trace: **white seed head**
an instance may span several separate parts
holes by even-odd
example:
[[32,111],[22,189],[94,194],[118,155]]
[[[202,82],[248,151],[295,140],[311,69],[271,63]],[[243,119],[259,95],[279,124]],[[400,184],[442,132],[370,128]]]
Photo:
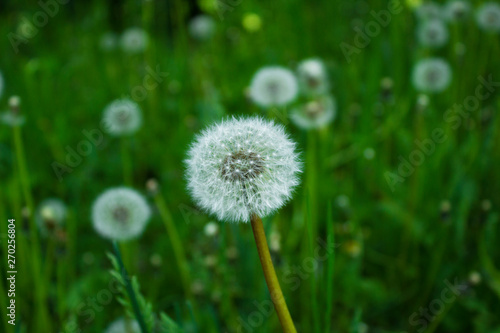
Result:
[[336,102],[334,98],[330,96],[321,96],[302,105],[292,110],[290,114],[291,120],[299,127],[303,129],[311,129],[324,127],[332,122],[336,115]]
[[35,220],[37,225],[40,230],[41,234],[45,236],[56,229],[64,225],[67,214],[67,209],[63,201],[54,198],[50,198],[41,202],[38,207],[35,214]]
[[436,93],[445,90],[449,85],[451,80],[452,74],[449,64],[441,58],[428,58],[419,61],[414,67],[412,79],[413,79],[413,83],[417,90],[428,93]]
[[500,5],[497,3],[491,2],[487,2],[482,4],[477,11],[476,16],[477,22],[480,28],[486,31],[493,32],[500,32]]
[[13,127],[23,125],[25,122],[25,117],[19,113],[15,113],[9,110],[0,114],[0,121],[6,125]]
[[150,207],[144,197],[136,191],[125,187],[119,187],[110,189],[101,194],[95,201],[92,208],[92,219],[95,230],[103,237],[114,240],[128,240],[138,237],[143,231],[151,215]]
[[105,33],[101,36],[99,43],[101,50],[106,51],[110,51],[115,50],[118,44],[118,36],[114,33],[110,31]]
[[121,37],[120,42],[122,50],[127,53],[134,54],[144,52],[148,44],[149,40],[147,33],[142,29],[137,27],[133,27],[124,31]]
[[106,333],[141,333],[141,329],[137,321],[135,320],[126,319],[122,317],[116,320],[112,323],[108,327],[105,332]]
[[250,98],[257,104],[263,107],[280,106],[285,105],[292,101],[296,98],[298,91],[298,86],[297,81],[293,73],[289,70],[282,67],[275,66],[271,67],[265,67],[256,72],[252,80],[250,87]]
[[112,102],[105,108],[103,116],[103,121],[106,130],[110,135],[120,136],[135,133],[140,127],[142,123],[142,117],[140,108],[137,103],[125,98],[126,99],[119,99]]
[[329,83],[328,76],[326,70],[322,61],[318,59],[307,59],[300,63],[297,69],[298,77],[301,89],[306,94],[323,94],[327,92],[329,88]]
[[471,8],[469,2],[460,0],[450,0],[446,5],[444,9],[444,15],[447,20],[451,22],[462,21],[466,19],[469,15]]
[[298,154],[295,150],[296,145],[285,132],[284,127],[254,116],[254,118],[233,118],[211,126],[198,136],[190,148],[186,162],[187,168],[186,172],[188,183],[188,188],[192,196],[200,207],[215,215],[221,220],[233,222],[248,222],[253,214],[263,217],[270,214],[284,205],[291,197],[293,190],[299,183],[298,175],[301,171],[302,166]]
[[206,40],[210,39],[213,35],[215,31],[215,23],[214,19],[210,16],[202,14],[195,17],[189,22],[189,32],[191,36],[195,39],[200,40]]
[[443,15],[442,9],[440,5],[434,2],[425,2],[416,8],[416,13],[417,17],[421,20],[425,20],[440,19],[444,16]]
[[417,31],[417,36],[419,41],[421,45],[429,47],[440,47],[444,45],[448,40],[449,35],[448,30],[445,24],[440,20],[435,19],[423,22],[419,27]]

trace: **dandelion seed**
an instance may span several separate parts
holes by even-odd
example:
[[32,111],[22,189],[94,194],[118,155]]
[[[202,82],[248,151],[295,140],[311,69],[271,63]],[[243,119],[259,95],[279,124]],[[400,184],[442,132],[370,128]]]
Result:
[[417,63],[413,71],[413,75],[412,77],[414,86],[420,91],[428,93],[435,93],[443,91],[449,86],[452,75],[449,64],[445,61],[439,58],[428,58],[422,60]]
[[259,70],[253,77],[250,87],[250,98],[257,104],[263,107],[280,106],[285,105],[292,101],[296,98],[298,91],[298,85],[294,74],[289,70],[282,67],[275,66],[273,67],[265,67]]
[[[295,143],[291,141],[281,126],[263,120],[259,118],[228,119],[229,120],[212,126],[199,135],[190,150],[186,161],[187,169],[188,187],[194,199],[200,207],[216,215],[219,219],[234,222],[249,222],[252,214],[267,216],[285,204],[291,196],[293,190],[299,183],[297,175],[301,170],[301,164],[295,149]],[[250,129],[254,134],[248,134]],[[241,192],[240,196],[234,195]]]
[[336,102],[334,98],[330,96],[322,96],[292,110],[290,114],[291,120],[299,127],[305,129],[321,128],[328,125],[334,120],[336,113]]
[[189,32],[192,38],[203,41],[210,39],[213,35],[215,31],[216,25],[214,19],[210,16],[202,14],[195,17],[189,22]]
[[59,199],[52,198],[44,200],[40,203],[36,211],[35,216],[35,220],[38,227],[42,235],[46,236],[54,232],[60,228],[64,225],[67,214],[67,210],[65,205],[63,201]]
[[441,19],[443,15],[442,9],[440,5],[434,2],[425,2],[416,8],[416,13],[417,17],[421,20],[426,20]]
[[123,318],[120,318],[116,320],[106,329],[105,333],[141,333],[141,329],[137,321]]
[[300,63],[297,70],[300,86],[302,90],[305,94],[313,94],[315,95],[328,93],[327,92],[329,88],[329,83],[327,74],[326,70],[322,61],[318,59],[307,59]]
[[476,16],[477,22],[480,28],[486,31],[491,32],[500,32],[500,5],[496,3],[492,2],[486,2],[481,5],[477,11]]
[[421,45],[429,47],[440,47],[444,45],[448,40],[448,31],[446,25],[440,20],[429,20],[420,25],[417,31],[417,36],[419,41]]
[[143,196],[134,190],[122,187],[107,190],[98,197],[94,203],[92,209],[92,219],[95,230],[103,237],[114,240],[128,240],[138,237],[143,231],[151,215],[151,210]]
[[470,12],[470,4],[466,1],[456,0],[452,0],[447,3],[444,9],[444,15],[447,20],[451,22],[462,21],[466,19]]
[[103,122],[108,133],[115,136],[121,136],[135,133],[140,127],[142,123],[142,117],[140,108],[136,103],[129,99],[124,98],[116,100],[111,103],[105,108],[103,116]]
[[149,42],[148,34],[142,29],[137,27],[133,27],[124,31],[121,37],[120,42],[121,47],[124,52],[131,54],[136,54],[144,52]]
[[9,110],[1,114],[0,117],[1,122],[11,127],[23,125],[25,121],[25,117],[20,113],[20,109],[21,99],[17,96],[11,96],[8,102],[9,106]]

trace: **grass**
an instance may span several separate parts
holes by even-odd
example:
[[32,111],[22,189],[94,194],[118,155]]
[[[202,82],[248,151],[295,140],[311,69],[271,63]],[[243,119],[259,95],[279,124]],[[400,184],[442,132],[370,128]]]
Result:
[[[183,161],[192,138],[206,126],[227,116],[262,115],[285,125],[301,152],[305,167],[301,185],[290,202],[275,215],[263,218],[266,233],[280,232],[280,249],[271,254],[291,316],[299,332],[438,332],[500,332],[500,264],[498,210],[500,204],[498,166],[500,162],[500,102],[497,84],[467,115],[446,114],[447,110],[475,95],[480,76],[500,82],[500,36],[480,30],[472,17],[462,24],[447,24],[451,36],[444,48],[430,49],[419,46],[414,35],[418,23],[408,2],[402,2],[403,10],[348,62],[339,45],[343,42],[354,45],[354,26],[374,21],[369,12],[387,9],[386,1],[276,1],[268,2],[227,2],[226,11],[216,11],[210,1],[200,1],[202,8],[216,20],[216,31],[209,41],[196,41],[188,35],[187,22],[200,9],[190,2],[118,1],[108,5],[100,1],[72,2],[59,6],[59,11],[14,51],[7,36],[23,30],[23,16],[32,22],[33,15],[42,10],[35,2],[9,1],[0,4],[1,71],[5,81],[0,110],[6,110],[9,95],[20,95],[25,124],[13,130],[0,123],[0,272],[1,332],[26,332],[101,332],[126,311],[109,285],[113,280],[106,253],[113,251],[110,243],[97,235],[91,226],[90,211],[93,200],[107,188],[127,184],[147,195],[145,182],[154,177],[160,185],[159,196],[147,198],[155,212],[142,237],[126,245],[126,270],[140,282],[142,295],[158,318],[161,311],[185,332],[278,332],[281,326],[272,306],[249,225],[219,223],[220,231],[214,238],[203,235],[203,227],[215,218],[196,209],[186,190]],[[264,65],[281,65],[294,69],[301,60],[315,56],[325,61],[338,107],[335,121],[320,131],[304,132],[280,114],[267,114],[244,96],[253,74]],[[125,96],[135,97],[142,86],[147,93],[137,100],[143,111],[143,126],[137,134],[122,140],[108,135],[101,127],[102,110],[113,100]],[[442,57],[452,66],[452,84],[442,93],[429,95],[429,105],[418,108],[419,92],[411,85],[411,71],[417,60],[430,56]],[[69,210],[62,236],[53,238],[42,237],[35,225],[34,213],[40,202],[49,197],[62,198]],[[103,51],[98,41],[107,30],[119,33],[130,26],[143,26],[152,40],[144,53],[130,56],[119,49]],[[16,218],[16,298],[17,326],[6,324],[7,219]],[[387,171],[396,174],[401,161],[420,149],[417,143],[432,138],[435,129],[442,129],[447,136],[410,174],[391,188],[387,180]],[[330,234],[335,250],[309,270],[308,266],[317,251],[326,253],[318,238],[326,242]],[[467,286],[451,303],[442,299],[442,293],[449,289],[445,281]],[[258,14],[262,22],[261,28],[251,32],[241,24],[248,13]],[[386,99],[382,93],[381,79],[390,77],[394,84]],[[146,89],[151,71],[159,73],[154,89]],[[442,302],[442,310],[431,312],[433,319],[426,319],[419,309],[437,309]],[[78,153],[84,141],[93,143],[89,154]],[[54,161],[65,165],[60,181],[54,169]],[[113,295],[108,304],[101,303],[104,289]],[[470,277],[476,272],[482,277],[480,283]],[[470,1],[475,9],[484,1]]]

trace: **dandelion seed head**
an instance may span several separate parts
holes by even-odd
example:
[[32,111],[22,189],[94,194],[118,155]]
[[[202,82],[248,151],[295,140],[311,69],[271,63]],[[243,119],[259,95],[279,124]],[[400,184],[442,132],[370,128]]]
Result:
[[448,40],[449,34],[446,25],[440,20],[434,19],[436,20],[429,20],[422,23],[419,27],[417,31],[417,36],[419,41],[421,45],[429,47],[440,47],[444,45]]
[[426,20],[441,19],[443,15],[442,9],[440,5],[434,2],[425,2],[416,8],[416,15],[418,19],[422,20]]
[[413,83],[416,89],[426,93],[436,93],[445,90],[449,85],[451,80],[452,74],[449,64],[441,58],[428,58],[419,61],[414,67],[412,79],[413,79]]
[[216,26],[215,21],[210,15],[201,14],[191,19],[189,23],[189,32],[191,36],[195,39],[200,40],[206,40],[210,39],[213,35],[215,31]]
[[292,110],[290,116],[293,123],[303,129],[311,129],[324,127],[333,121],[336,115],[336,102],[334,98],[330,96],[322,96],[306,103]]
[[299,184],[298,174],[301,170],[301,163],[295,149],[296,144],[290,140],[283,127],[257,117],[251,118],[229,119],[210,127],[198,136],[190,149],[186,160],[188,188],[192,196],[200,207],[215,215],[221,220],[233,222],[248,222],[254,213],[262,217],[270,214],[285,204],[291,197],[293,189]]
[[327,92],[329,88],[329,82],[327,73],[324,65],[322,61],[318,59],[307,59],[300,63],[297,69],[298,77],[301,89],[306,94],[323,94]]
[[136,103],[129,99],[123,98],[125,99],[119,99],[112,102],[105,108],[103,116],[103,122],[108,133],[112,135],[119,136],[135,133],[140,127],[142,123],[142,117],[140,108]]
[[285,105],[292,101],[296,98],[298,91],[298,85],[294,74],[289,70],[285,68],[277,66],[270,67],[265,67],[256,72],[252,80],[249,93],[252,100],[257,104],[263,107],[278,106]]
[[110,189],[101,194],[95,201],[92,208],[92,219],[95,230],[103,237],[114,240],[128,240],[138,237],[143,231],[151,215],[151,210],[143,196],[136,191],[125,187],[119,187]]
[[137,54],[145,51],[149,41],[149,38],[147,34],[143,29],[137,27],[133,27],[124,31],[120,39],[120,44],[123,51],[127,53],[133,54]]
[[500,32],[500,5],[496,3],[492,2],[486,2],[479,7],[477,11],[476,16],[477,22],[480,28],[486,31],[493,32]]
[[141,333],[141,329],[137,321],[135,320],[126,319],[122,317],[110,324],[110,326],[106,329],[105,333]]
[[35,220],[38,227],[42,235],[46,236],[50,233],[63,226],[67,215],[67,210],[66,206],[62,200],[54,198],[50,198],[41,202],[37,208],[35,215]]
[[461,21],[465,20],[468,16],[471,8],[469,2],[460,0],[450,0],[444,8],[444,15],[447,20],[452,22],[457,21]]

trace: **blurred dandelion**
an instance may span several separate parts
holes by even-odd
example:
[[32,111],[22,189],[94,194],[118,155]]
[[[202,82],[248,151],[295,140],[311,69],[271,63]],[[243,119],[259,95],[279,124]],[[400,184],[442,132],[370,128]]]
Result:
[[142,117],[140,107],[130,99],[125,98],[123,99],[119,99],[112,102],[105,108],[103,115],[103,122],[108,133],[115,136],[121,136],[135,133],[140,127],[142,123]]
[[443,15],[442,9],[440,5],[434,2],[425,2],[420,5],[421,6],[416,7],[416,16],[421,20],[427,20],[440,19],[444,16]]
[[417,31],[417,36],[419,41],[421,45],[429,47],[439,47],[444,45],[448,40],[449,34],[446,25],[440,20],[435,19],[423,22],[419,27]]
[[189,23],[189,32],[191,36],[195,39],[200,40],[206,40],[210,39],[213,35],[215,31],[216,25],[214,19],[210,16],[205,14],[201,14],[191,19]]
[[329,86],[328,76],[326,70],[322,61],[318,59],[307,59],[300,63],[297,69],[298,77],[301,89],[306,94],[314,94],[314,95],[327,93]]
[[151,215],[151,210],[143,196],[136,191],[125,187],[119,187],[110,189],[101,194],[95,201],[92,208],[92,219],[95,230],[103,237],[113,240],[128,240],[138,237],[143,231]]
[[122,317],[116,320],[112,323],[110,325],[106,330],[105,333],[140,333],[142,332],[140,327],[137,321],[135,320],[126,319]]
[[334,98],[330,96],[321,96],[302,105],[292,110],[290,114],[291,120],[299,127],[305,129],[311,129],[324,127],[331,123],[334,119],[336,114],[336,102]]
[[263,107],[281,106],[287,104],[296,98],[298,91],[298,85],[294,74],[289,70],[285,68],[276,66],[275,66],[261,68],[253,77],[250,87],[250,98],[257,104]]
[[256,117],[250,118],[230,119],[212,126],[199,135],[189,151],[189,156],[186,161],[187,169],[188,187],[194,199],[200,207],[215,215],[221,220],[233,222],[249,222],[252,215],[267,216],[285,204],[291,197],[292,192],[299,182],[297,175],[301,170],[301,164],[298,155],[295,151],[296,144],[290,140],[283,127]]
[[25,116],[21,115],[20,110],[21,100],[19,96],[11,96],[8,102],[9,106],[9,110],[1,114],[0,118],[1,122],[7,125],[12,127],[19,126],[23,125],[25,121]]
[[436,93],[445,90],[448,86],[451,80],[452,75],[450,67],[448,63],[442,59],[438,58],[428,58],[419,61],[414,67],[412,79],[413,79],[413,83],[417,90],[428,93]]
[[210,222],[205,225],[204,230],[205,235],[209,237],[212,237],[217,235],[219,229],[218,225],[214,222]]
[[496,3],[492,2],[486,2],[481,5],[478,9],[476,15],[477,22],[480,28],[486,31],[493,32],[500,32],[500,5]]
[[460,0],[451,0],[445,5],[444,10],[444,16],[447,20],[451,22],[464,21],[468,16],[470,12],[470,6],[469,2]]
[[65,222],[67,211],[66,206],[62,200],[53,198],[50,198],[45,200],[40,203],[35,214],[35,219],[38,226],[40,230],[42,235],[46,236],[52,233],[61,227]]
[[124,31],[120,39],[120,44],[123,51],[130,54],[137,54],[145,51],[148,44],[149,39],[147,33],[142,29],[137,27],[133,27]]

